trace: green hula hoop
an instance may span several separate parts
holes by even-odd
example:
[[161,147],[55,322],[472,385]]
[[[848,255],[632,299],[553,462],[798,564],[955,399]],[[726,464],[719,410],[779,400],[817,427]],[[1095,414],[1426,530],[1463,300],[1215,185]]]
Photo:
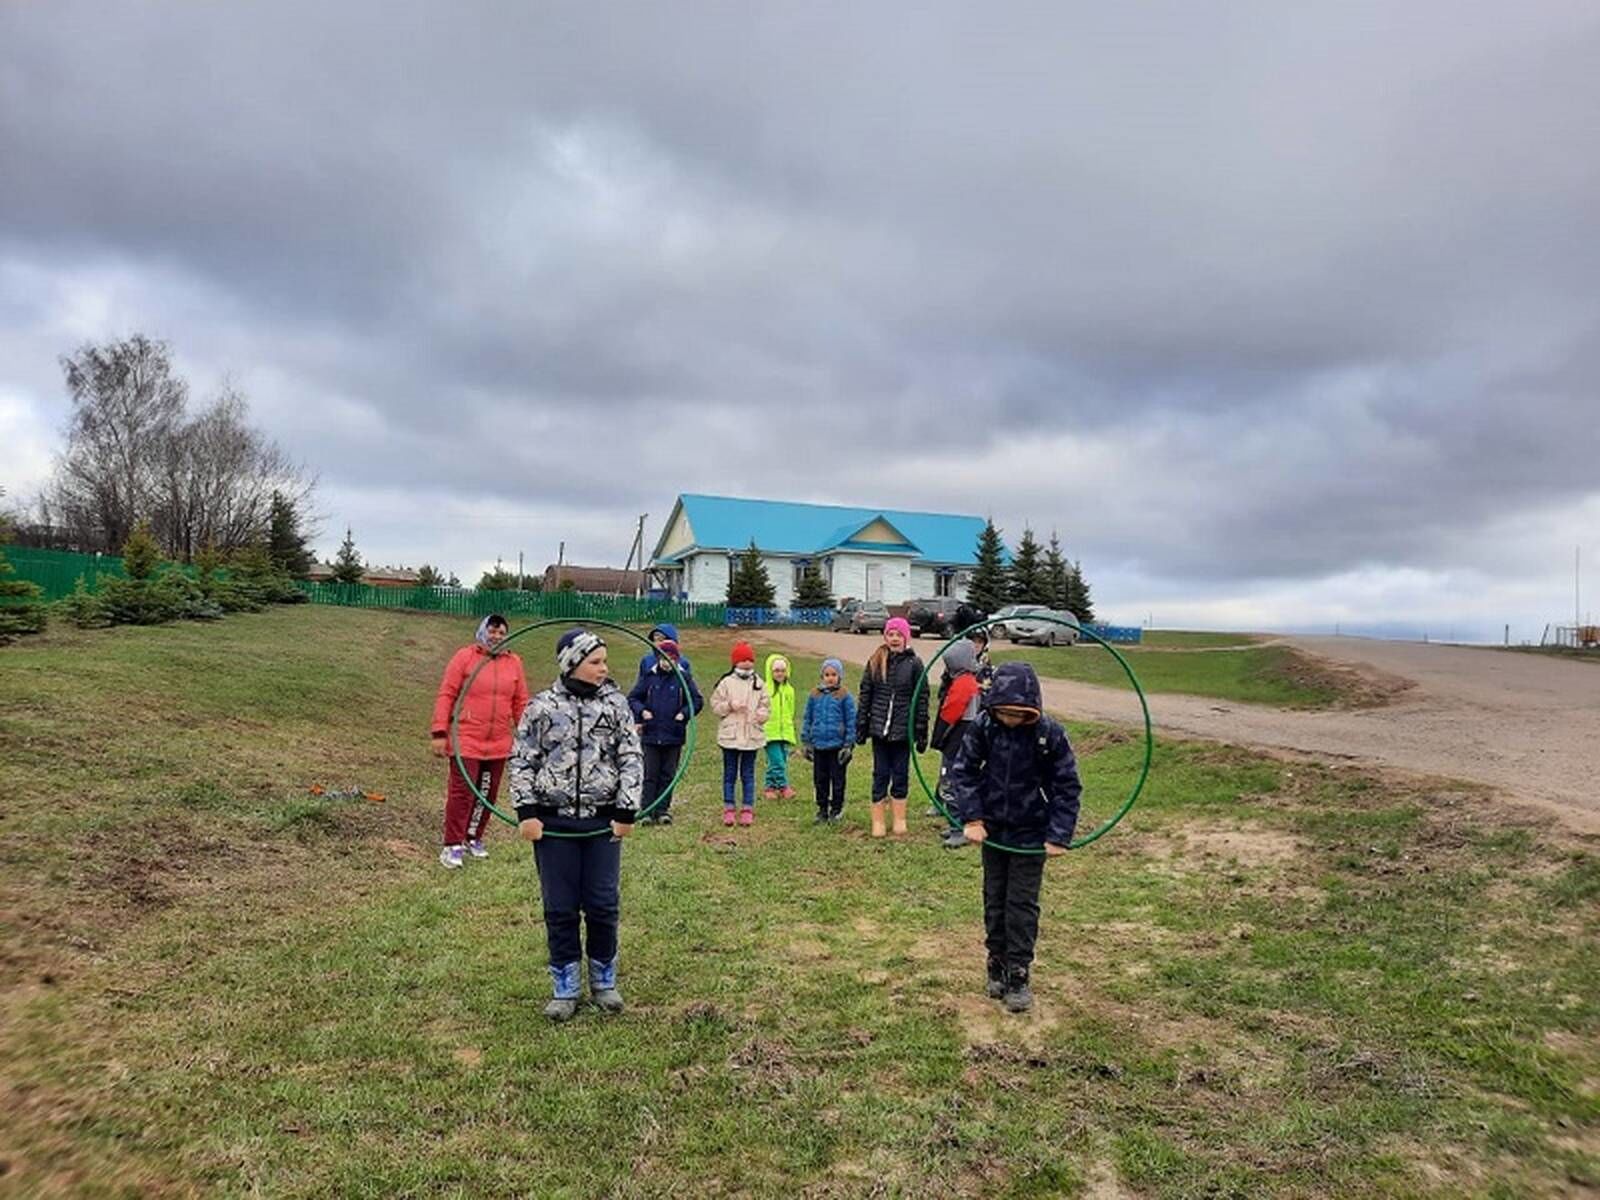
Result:
[[[1103,638],[1088,629],[1059,618],[1030,613],[1029,619],[1077,628],[1081,636],[1087,636],[1108,650],[1123,669],[1138,696],[1143,716],[1145,747],[1142,767],[1133,788],[1119,809],[1106,821],[1088,834],[1072,841],[1067,848],[1078,849],[1093,843],[1111,830],[1133,806],[1144,786],[1149,773],[1153,752],[1153,737],[1151,717],[1145,695],[1131,667],[1123,656]],[[997,623],[994,618],[975,623],[951,637],[925,667],[913,690],[907,716],[907,738],[910,745],[915,746],[914,718],[917,701],[935,664],[959,641],[974,631],[984,630]],[[935,788],[930,786],[922,770],[918,755],[912,753],[911,762],[920,785],[932,803],[955,828],[961,824],[949,811]],[[988,839],[982,844],[994,849],[1015,854],[1044,854],[1043,848],[1016,847]]]
[[[485,656],[464,682],[452,708],[449,733],[452,754],[457,770],[479,803],[490,813],[513,828],[520,824],[517,820],[493,805],[467,771],[460,752],[459,713],[477,675],[488,663],[492,656]],[[508,634],[498,645],[496,652],[528,633],[553,625],[606,628],[626,634],[654,650],[647,637],[624,625],[600,620],[574,620],[570,618],[552,618],[533,623]],[[675,789],[690,765],[695,747],[696,715],[691,704],[685,731],[686,750],[677,772],[658,798],[636,815],[642,817],[652,811]],[[543,836],[561,838],[585,838],[611,834],[608,826],[597,830],[582,832],[547,830]],[[678,679],[681,694],[687,700],[690,694],[686,676],[679,664],[674,661],[673,666]]]

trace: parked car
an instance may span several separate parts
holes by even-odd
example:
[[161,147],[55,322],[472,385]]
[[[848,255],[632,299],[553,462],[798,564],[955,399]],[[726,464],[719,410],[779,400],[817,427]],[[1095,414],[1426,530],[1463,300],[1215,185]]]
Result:
[[991,637],[995,639],[1011,639],[1010,619],[1029,612],[1047,611],[1047,605],[1022,604],[1005,606],[993,614],[993,619],[1000,623],[990,626]]
[[1075,645],[1080,637],[1078,618],[1070,611],[1045,609],[1041,606],[1030,606],[1031,612],[1021,614],[1007,623],[1011,640],[1019,644],[1054,645]]
[[925,633],[947,638],[962,627],[958,621],[958,611],[964,607],[964,602],[954,597],[941,597],[910,601],[905,616],[911,627],[913,638]]
[[882,632],[890,615],[883,601],[850,599],[845,601],[836,612],[830,627],[834,631],[847,631],[855,633]]

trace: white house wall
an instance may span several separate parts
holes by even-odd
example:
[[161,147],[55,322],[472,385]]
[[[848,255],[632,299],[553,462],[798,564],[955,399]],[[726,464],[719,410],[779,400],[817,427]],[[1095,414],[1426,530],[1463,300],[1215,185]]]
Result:
[[910,570],[910,587],[912,594],[912,598],[920,599],[933,597],[935,585],[934,569],[930,566],[913,563]]

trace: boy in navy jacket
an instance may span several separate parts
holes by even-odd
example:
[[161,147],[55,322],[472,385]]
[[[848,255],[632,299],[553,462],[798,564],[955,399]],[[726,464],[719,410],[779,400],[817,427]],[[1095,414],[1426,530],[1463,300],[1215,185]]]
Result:
[[[948,799],[969,840],[982,845],[984,912],[986,932],[988,996],[1003,1000],[1008,1011],[1024,1012],[1032,1005],[1029,975],[1038,930],[1039,902],[1045,859],[1067,852],[1076,826],[1082,789],[1071,744],[1061,726],[1043,714],[1040,685],[1032,667],[1027,662],[1006,662],[996,668],[986,707],[971,724],[948,776]],[[1043,852],[1021,854],[998,851],[983,843],[990,838],[1006,845]]]
[[[640,675],[628,696],[629,706],[638,725],[643,749],[643,773],[642,808],[649,810],[639,819],[644,823],[672,824],[670,785],[678,771],[689,717],[701,713],[705,704],[675,640],[658,640],[655,651],[647,658],[649,669]],[[674,665],[681,667],[689,691],[686,696]],[[659,807],[651,808],[659,798]]]

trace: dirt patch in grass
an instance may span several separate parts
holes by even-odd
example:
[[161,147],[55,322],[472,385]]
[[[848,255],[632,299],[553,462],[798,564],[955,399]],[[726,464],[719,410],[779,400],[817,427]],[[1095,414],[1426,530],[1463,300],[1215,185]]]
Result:
[[1147,851],[1159,859],[1226,860],[1247,867],[1283,866],[1301,859],[1308,850],[1304,841],[1293,833],[1254,822],[1235,824],[1192,821],[1149,838],[1146,843]]

